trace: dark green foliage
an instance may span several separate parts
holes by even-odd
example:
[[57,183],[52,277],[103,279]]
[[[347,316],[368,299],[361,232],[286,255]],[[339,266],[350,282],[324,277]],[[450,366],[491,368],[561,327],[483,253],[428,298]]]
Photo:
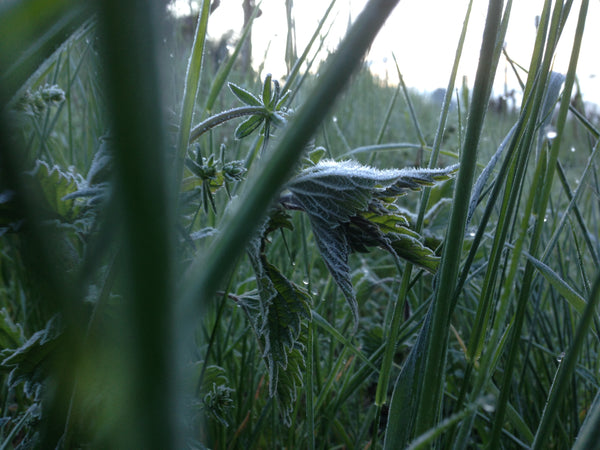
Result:
[[[1,6],[0,91],[0,448],[446,448],[589,447],[596,444],[599,405],[598,310],[598,128],[582,110],[567,119],[587,1],[582,2],[571,67],[565,75],[551,71],[554,49],[573,4],[557,0],[544,3],[533,56],[525,74],[501,47],[513,3],[493,1],[475,90],[463,85],[458,106],[450,108],[462,49],[460,44],[443,105],[359,67],[372,39],[396,2],[373,0],[317,76],[306,69],[326,39],[332,0],[303,52],[290,49],[285,82],[248,70],[241,74],[235,61],[251,34],[252,18],[230,56],[214,77],[207,61],[210,0],[202,0],[192,43],[181,36],[163,41],[149,3],[97,2],[94,20],[87,20],[91,10],[72,2],[14,2]],[[491,80],[504,56],[523,81],[523,103],[514,113],[487,111]],[[294,28],[294,8],[288,0],[284,21]],[[288,29],[288,44],[293,44],[294,29]],[[401,59],[394,68],[401,80]],[[560,185],[551,181],[558,170]]]

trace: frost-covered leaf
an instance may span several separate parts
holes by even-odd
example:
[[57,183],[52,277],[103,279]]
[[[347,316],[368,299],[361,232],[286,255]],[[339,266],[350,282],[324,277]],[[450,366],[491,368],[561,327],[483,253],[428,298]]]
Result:
[[264,237],[269,234],[278,229],[286,228],[290,230],[294,229],[291,219],[291,217],[285,210],[281,209],[274,209],[270,214],[266,225]]
[[331,227],[324,221],[317,217],[310,216],[310,220],[314,235],[321,255],[328,269],[336,283],[342,291],[347,301],[353,315],[355,326],[358,324],[358,305],[352,285],[350,274],[350,268],[348,264],[348,257],[351,250],[345,230],[341,227]]
[[[269,392],[272,397],[276,395],[285,422],[289,425],[298,390],[303,384],[303,373],[305,369],[304,353],[305,349],[305,320],[310,320],[310,296],[302,289],[290,281],[274,266],[269,263],[263,253],[264,240],[262,236],[253,241],[249,247],[248,253],[256,274],[258,292],[258,296],[246,296],[238,300],[238,304],[243,308],[251,323],[263,352],[263,358],[269,372]],[[267,228],[266,224],[263,230],[265,236]]]
[[23,331],[21,325],[15,323],[10,316],[9,311],[5,308],[0,309],[0,348],[4,349],[17,347],[23,340]]
[[439,265],[439,258],[432,249],[422,243],[420,238],[412,233],[396,233],[389,237],[390,241],[390,245],[398,256],[432,273],[436,271]]
[[273,95],[271,88],[272,76],[271,74],[267,74],[263,85],[262,100],[263,104],[266,105],[270,105],[272,98],[272,93]]
[[216,365],[209,365],[205,367],[204,362],[200,362],[196,366],[199,378],[202,375],[202,384],[200,388],[202,395],[202,399],[198,406],[211,418],[219,422],[227,428],[231,419],[231,412],[234,406],[234,401],[231,395],[236,391],[230,385],[225,369]]
[[10,371],[7,382],[7,384],[11,389],[23,382],[25,383],[25,391],[27,395],[32,395],[35,389],[35,386],[43,381],[49,373],[49,360],[51,356],[60,344],[61,338],[56,317],[49,321],[44,329],[33,334],[27,342],[17,349],[5,350],[1,352],[2,360],[0,367],[3,371]]
[[249,118],[240,124],[236,129],[234,134],[236,139],[242,139],[250,135],[262,125],[265,119],[265,117],[261,115],[254,115]]
[[392,169],[380,170],[351,161],[322,160],[313,166],[305,169],[288,184],[290,195],[283,203],[304,211],[309,215],[316,242],[325,264],[346,298],[355,319],[355,327],[358,322],[358,308],[351,282],[348,256],[351,251],[365,252],[375,246],[382,247],[396,257],[401,257],[431,272],[437,269],[438,259],[433,250],[423,245],[421,236],[408,228],[409,221],[404,213],[391,202],[408,191],[420,190],[422,186],[432,186],[437,182],[449,179],[456,170],[457,166],[438,169]]
[[[265,261],[265,269],[270,280],[277,293],[271,300],[267,308],[267,314],[263,324],[263,330],[265,338],[265,344],[264,355],[271,360],[271,365],[275,364],[285,370],[288,364],[288,355],[293,348],[300,334],[302,320],[310,318],[310,296],[305,292],[282,275],[277,268]],[[277,383],[276,377],[272,378],[272,385]]]
[[322,160],[317,164],[304,170],[288,184],[288,188],[298,203],[309,215],[318,217],[333,227],[348,221],[350,217],[368,209],[369,204],[373,198],[397,197],[409,190],[417,190],[424,186],[431,186],[437,182],[450,178],[451,174],[456,170],[456,166],[440,169],[378,169],[362,165],[353,161],[342,161]]
[[112,148],[113,142],[110,137],[103,137],[99,148],[94,156],[86,177],[87,182],[89,186],[97,185],[103,183],[109,182],[113,167]]
[[262,106],[261,101],[255,96],[251,93],[245,89],[238,86],[230,82],[229,87],[232,92],[240,101],[249,106]]
[[76,192],[83,181],[75,174],[70,172],[66,172],[57,166],[50,168],[48,164],[40,160],[38,160],[34,169],[28,173],[39,184],[41,193],[45,201],[45,205],[49,210],[50,213],[69,221],[75,219],[80,210],[80,206],[75,199],[70,198],[69,194]]

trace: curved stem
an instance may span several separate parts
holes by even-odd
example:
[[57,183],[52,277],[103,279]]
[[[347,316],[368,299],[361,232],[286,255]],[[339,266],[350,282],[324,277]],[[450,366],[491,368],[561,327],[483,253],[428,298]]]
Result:
[[201,135],[214,128],[225,123],[226,122],[233,119],[245,116],[256,115],[262,115],[266,117],[271,113],[262,106],[246,106],[244,107],[239,107],[224,111],[208,118],[194,127],[190,134],[190,143],[198,139]]

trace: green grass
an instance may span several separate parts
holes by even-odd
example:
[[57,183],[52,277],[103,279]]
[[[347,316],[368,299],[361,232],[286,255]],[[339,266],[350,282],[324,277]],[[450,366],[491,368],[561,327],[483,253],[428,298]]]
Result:
[[[587,3],[545,2],[532,61],[523,61],[524,99],[520,110],[503,114],[488,110],[491,80],[502,57],[500,43],[510,17],[510,4],[491,0],[475,86],[468,96],[456,94],[456,68],[463,52],[459,41],[443,105],[411,89],[382,82],[361,66],[361,58],[394,2],[374,0],[316,75],[304,72],[332,18],[326,14],[285,81],[239,70],[237,54],[216,72],[205,46],[208,0],[191,43],[175,31],[149,26],[161,17],[144,2],[105,2],[94,11],[61,1],[39,13],[36,1],[1,6],[0,35],[10,37],[0,48],[1,73],[0,192],[0,448],[530,448],[594,448],[599,414],[598,338],[600,191],[597,169],[600,125],[568,112]],[[323,178],[319,158],[351,159],[380,168],[460,166],[447,182],[413,172],[397,175],[338,164],[335,173]],[[569,69],[557,90],[550,64],[565,16],[579,21]],[[418,176],[424,177],[406,193],[395,189]],[[557,137],[546,139],[545,125],[549,116]],[[401,78],[402,60],[388,70]],[[411,232],[392,228],[402,219]],[[494,166],[490,162],[499,147],[503,150]]]

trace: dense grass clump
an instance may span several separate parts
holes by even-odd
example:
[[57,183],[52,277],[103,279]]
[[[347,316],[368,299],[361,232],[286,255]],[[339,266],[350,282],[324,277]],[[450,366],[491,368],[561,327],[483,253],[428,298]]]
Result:
[[[361,61],[397,1],[371,0],[333,53],[319,66],[319,47],[326,40],[333,0],[306,48],[288,54],[288,75],[279,81],[240,62],[258,8],[225,58],[207,37],[211,1],[203,0],[192,32],[145,2],[100,2],[91,7],[60,1],[38,10],[35,2],[14,2],[0,6],[0,100],[0,442],[2,448],[595,448],[600,424],[598,339],[600,188],[597,175],[599,124],[572,99],[588,2],[544,2],[531,61],[519,61],[522,101],[513,111],[494,107],[492,89],[513,4],[490,0],[473,89],[458,86],[456,78],[470,13],[469,5],[443,100],[405,87],[399,61],[391,61],[388,81],[375,77]],[[552,58],[568,16],[578,24],[567,74],[552,72]],[[290,41],[293,36],[293,4],[286,0]]]

